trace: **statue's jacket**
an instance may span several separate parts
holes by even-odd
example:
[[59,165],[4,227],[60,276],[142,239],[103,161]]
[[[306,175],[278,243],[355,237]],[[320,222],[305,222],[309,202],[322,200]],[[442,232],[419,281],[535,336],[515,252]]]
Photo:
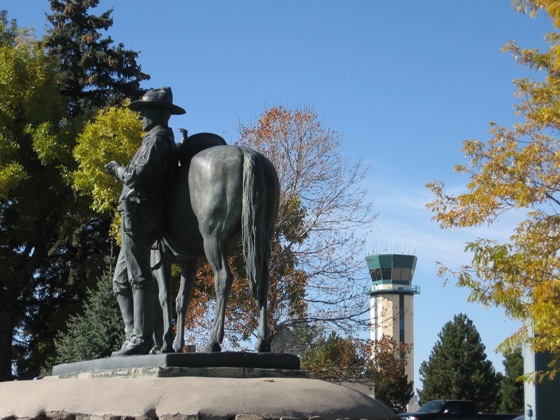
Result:
[[120,205],[126,207],[126,202],[154,202],[163,203],[166,189],[178,165],[178,154],[171,128],[158,125],[147,132],[143,138],[141,146],[132,159],[129,165],[123,168],[123,171],[118,174],[124,185],[120,198]]

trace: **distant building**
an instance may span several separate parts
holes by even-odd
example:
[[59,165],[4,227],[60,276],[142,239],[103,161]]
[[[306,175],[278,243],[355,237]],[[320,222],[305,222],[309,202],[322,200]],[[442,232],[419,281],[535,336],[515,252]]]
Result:
[[[382,339],[383,335],[392,337],[398,343],[414,344],[414,311],[413,296],[420,293],[420,288],[411,284],[417,261],[417,257],[412,255],[394,254],[374,254],[366,258],[370,274],[373,282],[370,291],[370,335],[372,340]],[[409,380],[414,380],[414,347],[408,356],[406,372]]]

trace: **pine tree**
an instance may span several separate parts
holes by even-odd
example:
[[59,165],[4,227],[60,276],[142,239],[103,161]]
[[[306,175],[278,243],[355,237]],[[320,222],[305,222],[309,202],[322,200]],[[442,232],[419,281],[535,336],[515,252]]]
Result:
[[125,98],[135,98],[139,96],[141,80],[149,80],[149,75],[143,73],[136,60],[138,56],[137,52],[125,49],[121,42],[115,47],[110,36],[104,37],[101,31],[106,31],[114,24],[111,17],[112,9],[98,15],[89,14],[88,10],[98,7],[99,0],[50,0],[52,14],[46,17],[53,27],[47,32],[46,43],[49,54],[57,59],[59,79],[63,95],[69,99],[69,115],[74,116],[95,112],[102,107],[120,104]]
[[504,362],[505,375],[500,384],[500,393],[501,397],[500,412],[506,413],[523,412],[524,402],[524,386],[523,381],[517,380],[524,374],[523,365],[523,358],[521,348],[519,347],[507,354],[506,352]]
[[[123,330],[120,312],[112,291],[112,274],[109,269],[99,278],[96,289],[88,289],[84,307],[84,314],[71,316],[67,323],[67,332],[61,333],[55,342],[56,352],[57,354],[53,364],[67,363],[106,357],[122,343],[123,338]],[[112,267],[112,261],[107,260],[108,265]]]
[[465,314],[458,314],[449,322],[445,325],[439,335],[439,339],[434,346],[428,361],[422,362],[419,370],[423,385],[423,389],[418,391],[421,404],[436,399],[454,399],[475,401],[479,410],[486,411],[493,411],[497,410],[498,395],[499,391],[496,373],[491,363],[486,357],[485,348],[475,327]]
[[44,40],[38,40],[29,30],[19,29],[15,22],[8,22],[5,12],[0,15],[0,197],[0,380],[12,379],[12,370],[17,378],[24,379],[38,375],[45,361],[54,359],[54,340],[59,330],[63,329],[68,316],[83,311],[83,301],[87,287],[91,287],[104,268],[103,256],[108,255],[112,244],[108,234],[110,220],[91,211],[89,198],[76,195],[69,176],[77,167],[72,152],[85,120],[97,110],[126,98],[138,98],[142,92],[138,83],[148,78],[136,63],[137,53],[127,50],[120,44],[115,48],[110,38],[101,35],[113,24],[109,11],[96,17],[87,11],[97,6],[99,1],[72,0],[53,1],[51,5],[53,13],[48,19],[53,26]]

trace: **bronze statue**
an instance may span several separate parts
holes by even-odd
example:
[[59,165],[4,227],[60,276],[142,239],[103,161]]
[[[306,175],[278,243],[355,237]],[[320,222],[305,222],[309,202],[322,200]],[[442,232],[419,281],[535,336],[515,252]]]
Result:
[[164,198],[166,190],[177,168],[178,162],[178,154],[172,131],[167,125],[171,115],[184,114],[185,110],[173,104],[171,88],[166,87],[148,91],[141,100],[133,102],[129,105],[130,109],[139,112],[145,134],[141,145],[128,166],[123,166],[113,160],[105,166],[107,172],[124,183],[118,209],[122,218],[121,229],[122,247],[118,257],[113,278],[113,289],[119,305],[125,326],[125,340],[120,350],[112,354],[120,356],[138,354],[148,354],[152,347],[152,337],[154,326],[155,294],[155,283],[150,264],[151,245],[161,236],[164,218]]
[[[214,272],[217,303],[210,338],[203,350],[207,352],[220,352],[224,333],[224,323],[226,304],[233,280],[227,260],[227,252],[241,240],[247,273],[251,290],[259,308],[258,339],[255,348],[259,352],[270,351],[267,318],[267,295],[269,287],[269,264],[272,240],[278,211],[280,187],[276,172],[270,161],[263,155],[249,148],[225,145],[225,141],[215,134],[200,133],[184,139],[180,147],[181,164],[168,193],[163,249],[153,250],[152,261],[160,290],[160,300],[163,306],[164,336],[162,351],[181,351],[184,345],[183,322],[195,280],[199,258],[206,256]],[[181,282],[177,301],[177,336],[172,344],[169,266],[172,260],[181,265]],[[163,251],[168,258],[161,255]]]
[[[114,290],[124,320],[126,337],[121,349],[112,354],[118,356],[149,353],[152,349],[152,334],[156,331],[155,344],[162,352],[181,351],[184,345],[183,321],[195,280],[199,258],[206,257],[214,272],[217,303],[210,339],[203,350],[209,352],[221,351],[226,304],[233,278],[227,260],[227,251],[241,241],[250,287],[259,309],[258,340],[255,347],[257,351],[270,351],[267,317],[267,295],[269,287],[269,265],[271,246],[278,210],[280,189],[277,174],[271,162],[263,155],[247,147],[229,146],[216,134],[202,133],[189,137],[183,130],[183,142],[176,146],[168,122],[171,115],[186,113],[183,109],[173,104],[171,88],[149,90],[140,101],[132,102],[129,108],[140,113],[145,134],[141,147],[127,167],[113,161],[106,165],[106,171],[124,183],[119,205],[122,221],[122,248],[117,261],[113,280]],[[170,268],[172,261],[181,265],[181,282],[177,305],[177,337],[173,341],[170,288]],[[159,290],[161,307],[156,315],[155,294],[156,279]]]

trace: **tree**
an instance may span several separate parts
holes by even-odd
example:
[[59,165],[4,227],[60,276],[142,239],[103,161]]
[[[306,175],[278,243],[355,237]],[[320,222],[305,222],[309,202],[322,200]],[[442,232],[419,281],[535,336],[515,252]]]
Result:
[[412,350],[412,345],[405,343],[398,343],[390,337],[384,335],[380,340],[377,340],[372,343],[373,353],[372,366],[370,368],[374,381],[375,398],[380,402],[390,407],[395,408],[400,412],[406,411],[406,407],[414,395],[413,382],[406,374],[407,356]]
[[405,343],[397,344],[392,338],[385,336],[380,340],[374,341],[356,339],[351,337],[344,338],[332,331],[328,336],[323,333],[315,334],[310,329],[306,327],[307,336],[300,334],[307,343],[307,348],[301,355],[302,369],[306,370],[314,378],[338,383],[347,382],[360,383],[374,390],[375,399],[388,406],[404,411],[413,395],[413,381],[409,381],[405,372],[407,355],[411,350],[411,346]]
[[[59,227],[73,225],[65,216],[76,208],[71,192],[64,180],[65,165],[68,161],[71,126],[64,119],[65,101],[56,89],[55,74],[51,61],[46,57],[40,44],[31,32],[17,27],[15,21],[8,23],[6,13],[1,13],[0,18],[0,97],[0,235],[2,239],[0,249],[0,380],[11,379],[14,359],[29,360],[29,351],[40,350],[40,343],[29,338],[34,318],[47,306],[54,313],[60,308],[53,296],[65,299],[71,293],[73,278],[68,267],[52,265],[59,255],[56,238],[60,232]],[[59,320],[54,316],[50,320],[53,324],[41,319],[41,328],[47,340],[55,333],[51,327]],[[71,239],[79,241],[79,234],[70,239],[69,253],[75,251]]]
[[[439,225],[446,229],[490,225],[506,212],[513,212],[522,218],[507,241],[502,243],[488,238],[481,238],[466,244],[465,250],[473,253],[472,263],[455,269],[441,265],[439,275],[457,277],[457,285],[471,289],[470,299],[486,306],[494,305],[503,307],[508,316],[522,321],[523,326],[498,348],[507,352],[523,343],[527,345],[535,352],[549,352],[554,356],[547,372],[536,372],[533,379],[552,378],[560,369],[560,313],[558,306],[560,287],[559,233],[560,229],[560,145],[558,137],[560,122],[558,103],[560,96],[560,54],[560,35],[553,31],[545,36],[550,46],[544,53],[536,49],[522,49],[514,42],[507,44],[503,50],[510,53],[520,65],[542,73],[534,79],[527,78],[516,80],[516,96],[520,99],[515,111],[522,121],[510,129],[491,122],[491,138],[487,143],[477,140],[464,141],[463,150],[470,161],[468,165],[456,165],[455,171],[469,176],[465,192],[455,195],[448,193],[443,183],[439,181],[427,184],[435,198],[428,206]],[[541,9],[552,18],[555,29],[560,28],[560,10],[554,0],[520,0],[513,3],[519,10],[533,14]]]
[[498,385],[495,372],[490,361],[486,359],[485,348],[473,323],[463,313],[454,317],[453,321],[446,323],[439,335],[439,338],[432,350],[428,361],[422,362],[419,370],[423,385],[423,389],[418,391],[421,404],[434,399],[448,399],[471,400],[476,401],[479,409],[485,411],[494,411],[498,404]]
[[[282,200],[271,266],[271,283],[269,301],[271,339],[283,329],[301,324],[321,321],[348,328],[362,322],[367,325],[367,297],[363,292],[364,286],[356,274],[363,269],[363,262],[359,257],[363,239],[354,236],[353,230],[372,221],[371,207],[359,185],[364,173],[360,164],[348,169],[347,164],[339,155],[340,138],[337,134],[322,128],[315,114],[307,110],[294,112],[275,107],[264,114],[255,128],[243,128],[241,143],[262,151],[271,158],[280,174],[282,186]],[[81,166],[75,176],[75,187],[87,194],[92,194],[94,206],[98,210],[114,207],[117,193],[101,169],[101,161],[109,152],[114,156],[125,151],[123,141],[120,153],[115,149],[114,138],[134,137],[135,129],[127,112],[111,109],[97,114],[95,121],[87,125],[74,153]],[[231,346],[239,346],[240,341],[249,339],[255,327],[255,306],[248,289],[240,247],[229,256],[234,280],[227,312],[228,321],[226,325]],[[193,305],[187,315],[186,326],[195,333],[186,332],[186,338],[198,342],[204,339],[204,330],[213,314],[213,275],[208,266],[204,264],[199,271],[199,279],[193,293]],[[125,152],[121,159],[127,160]]]
[[278,173],[281,186],[281,201],[276,234],[277,240],[273,253],[271,267],[271,291],[269,295],[272,337],[282,329],[301,323],[323,323],[347,331],[359,324],[367,325],[367,297],[363,292],[367,279],[361,275],[364,261],[360,257],[365,238],[357,234],[357,228],[364,228],[376,218],[365,191],[360,184],[366,172],[359,160],[354,166],[340,155],[341,136],[337,132],[324,128],[317,114],[308,108],[290,110],[280,106],[266,110],[256,122],[240,126],[239,144],[259,150],[271,159]]
[[115,47],[111,36],[103,37],[101,31],[106,31],[112,26],[111,9],[99,15],[89,14],[88,10],[96,8],[100,0],[50,0],[51,14],[46,17],[52,26],[47,32],[46,43],[49,54],[57,60],[57,68],[58,80],[64,96],[69,99],[68,105],[69,115],[74,117],[86,113],[94,112],[104,107],[120,104],[124,99],[139,97],[141,81],[150,79],[148,75],[142,72],[137,62],[138,53],[124,48],[122,42]]
[[[120,312],[112,290],[112,272],[110,268],[99,279],[95,289],[88,289],[84,303],[84,314],[71,316],[67,323],[67,332],[59,334],[55,342],[57,354],[53,364],[67,363],[106,357],[122,343],[123,337],[123,329]],[[114,262],[107,258],[107,264],[111,266]]]
[[[29,378],[39,374],[42,364],[54,355],[54,340],[59,330],[63,329],[68,315],[81,311],[84,294],[104,268],[103,257],[110,253],[112,242],[107,234],[110,223],[110,217],[100,217],[90,209],[89,198],[76,195],[71,187],[72,174],[76,166],[72,151],[86,115],[91,115],[92,110],[128,94],[139,97],[138,81],[145,79],[129,52],[118,48],[111,49],[108,42],[94,42],[84,38],[86,31],[91,40],[98,40],[98,30],[107,28],[112,23],[104,13],[105,24],[100,26],[92,15],[83,14],[87,8],[96,6],[97,2],[52,2],[58,12],[52,21],[56,26],[50,35],[48,55],[44,43],[36,39],[30,31],[18,28],[16,22],[8,22],[5,12],[0,17],[0,124],[0,235],[0,264],[0,380],[11,379],[13,367],[18,378]],[[88,43],[88,47],[79,51],[82,59],[77,60],[70,45],[62,43],[62,39],[71,39],[70,33],[82,34],[80,40]],[[69,89],[73,75],[89,74],[87,83],[77,84],[81,89]],[[108,51],[113,59],[120,51],[123,55],[122,60],[111,61]],[[65,14],[69,17],[88,17],[79,20],[64,19]],[[93,57],[102,57],[101,61],[94,61]],[[103,102],[104,89],[108,92]],[[92,72],[100,77],[91,77]]]
[[512,413],[516,412],[523,413],[524,405],[524,385],[521,379],[524,371],[523,365],[524,363],[521,348],[519,347],[505,354],[504,365],[505,371],[505,375],[500,384],[500,412],[505,413]]
[[372,387],[372,379],[367,377],[367,369],[369,362],[369,358],[367,352],[367,345],[357,339],[351,337],[341,338],[336,332],[332,332],[327,336],[321,334],[308,344],[308,348],[301,354],[301,363],[302,369],[308,372],[311,377],[323,380],[339,383],[346,381],[351,382],[361,382]]

